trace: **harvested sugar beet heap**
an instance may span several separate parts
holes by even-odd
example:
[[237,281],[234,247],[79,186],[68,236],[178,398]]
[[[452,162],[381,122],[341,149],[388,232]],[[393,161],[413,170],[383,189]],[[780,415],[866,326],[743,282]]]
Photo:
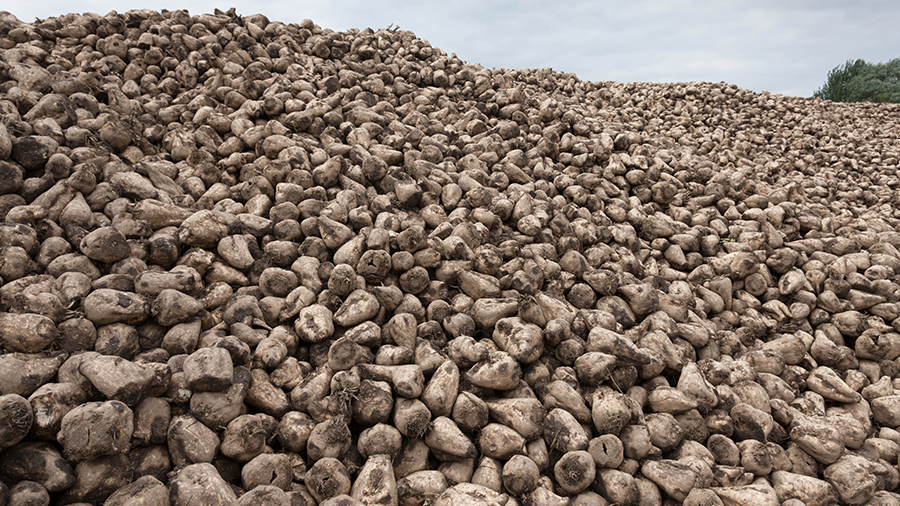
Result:
[[900,105],[844,104],[754,93],[726,84],[590,83],[550,70],[491,70],[463,62],[405,31],[327,31],[309,22],[286,25],[256,14],[131,11],[123,14],[69,15],[28,23],[0,14],[0,504],[220,505],[752,505],[900,504],[898,462],[900,450],[900,213],[897,209]]

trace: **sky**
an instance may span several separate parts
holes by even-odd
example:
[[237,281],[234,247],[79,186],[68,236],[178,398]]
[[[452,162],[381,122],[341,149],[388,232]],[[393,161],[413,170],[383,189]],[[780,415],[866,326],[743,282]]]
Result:
[[72,12],[124,12],[130,9],[186,9],[192,14],[211,13],[215,7],[225,10],[233,5],[241,16],[260,12],[272,20],[295,24],[307,17],[320,26],[337,31],[355,28],[399,26],[462,60],[492,68],[552,68],[589,81],[656,82],[722,81],[755,91],[808,97],[825,82],[828,71],[850,59],[862,58],[871,63],[884,62],[900,56],[900,3],[895,0],[571,0],[565,3],[533,0],[344,0],[234,0],[225,6],[210,0],[41,0],[5,0],[1,7],[26,22]]

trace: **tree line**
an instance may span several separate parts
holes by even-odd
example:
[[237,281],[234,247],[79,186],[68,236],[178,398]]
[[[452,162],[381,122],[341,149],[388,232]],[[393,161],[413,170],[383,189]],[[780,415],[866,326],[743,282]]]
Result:
[[860,102],[864,101],[900,103],[900,57],[884,63],[869,63],[862,59],[849,60],[842,65],[836,67],[829,72],[825,84],[812,95],[815,97],[840,102]]

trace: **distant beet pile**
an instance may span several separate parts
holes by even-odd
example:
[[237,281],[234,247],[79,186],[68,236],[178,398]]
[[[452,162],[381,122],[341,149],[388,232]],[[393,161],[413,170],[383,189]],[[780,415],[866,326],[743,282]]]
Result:
[[448,55],[407,31],[369,30],[336,33],[306,22],[286,25],[256,14],[133,11],[103,16],[70,14],[28,24],[0,12],[0,505],[94,504],[117,505],[537,505],[900,505],[900,196],[900,105],[834,103],[750,92],[728,84],[591,84],[551,70],[489,70]]

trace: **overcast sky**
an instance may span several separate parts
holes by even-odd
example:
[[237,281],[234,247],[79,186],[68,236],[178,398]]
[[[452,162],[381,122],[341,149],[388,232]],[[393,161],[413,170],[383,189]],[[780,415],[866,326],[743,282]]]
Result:
[[573,0],[566,2],[527,0],[389,0],[385,1],[273,0],[239,0],[223,5],[210,0],[159,1],[111,0],[6,0],[1,7],[26,22],[70,12],[123,12],[131,8],[186,9],[194,15],[233,5],[242,16],[259,12],[274,20],[290,23],[309,18],[322,27],[340,31],[352,28],[399,26],[466,61],[490,67],[529,68],[550,67],[592,81],[652,81],[656,82],[723,81],[756,91],[808,97],[822,85],[829,70],[853,57],[881,63],[900,56],[900,2],[893,0],[615,0]]

